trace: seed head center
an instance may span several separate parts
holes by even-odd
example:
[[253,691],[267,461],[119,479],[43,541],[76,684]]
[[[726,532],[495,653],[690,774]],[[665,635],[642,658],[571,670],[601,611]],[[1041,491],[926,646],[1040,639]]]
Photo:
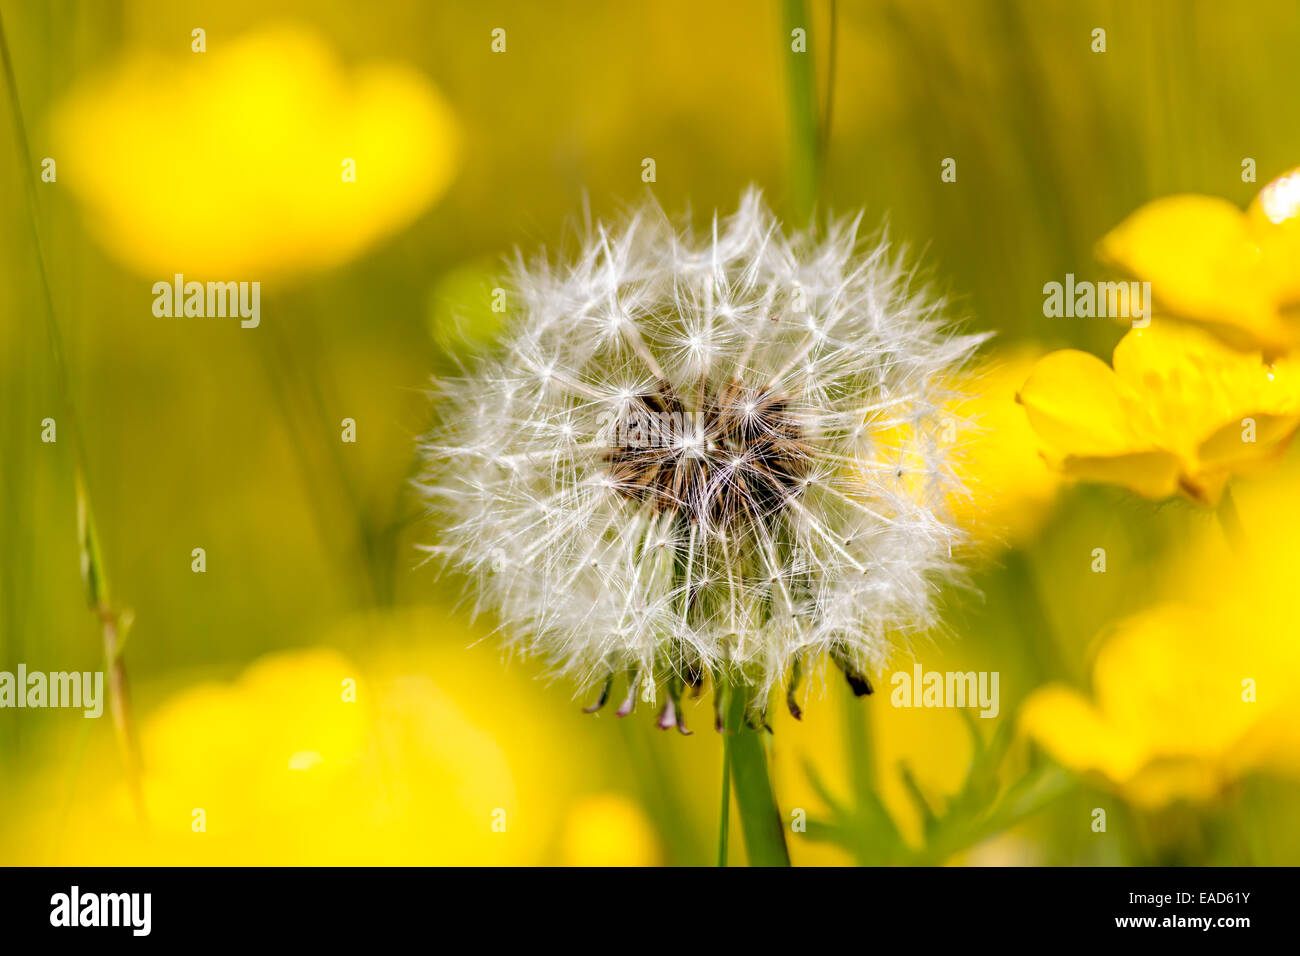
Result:
[[811,462],[810,447],[785,396],[769,388],[749,389],[733,381],[720,388],[706,388],[701,399],[687,402],[670,386],[638,395],[626,404],[615,426],[605,459],[612,484],[623,496],[707,527],[726,527],[738,522],[770,522],[804,489]]

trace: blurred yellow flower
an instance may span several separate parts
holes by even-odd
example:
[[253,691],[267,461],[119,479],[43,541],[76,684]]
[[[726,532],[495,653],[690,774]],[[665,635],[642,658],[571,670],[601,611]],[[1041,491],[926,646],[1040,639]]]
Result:
[[953,481],[942,490],[944,505],[958,525],[982,548],[1022,542],[1036,534],[1055,500],[1060,484],[1060,476],[1043,461],[1033,429],[1016,401],[1016,389],[1025,379],[1042,352],[1025,346],[990,355],[952,384],[956,397],[944,406],[949,415],[939,436],[922,436],[904,419],[871,430],[875,451],[870,468],[896,471],[899,483],[906,493],[921,500],[931,491],[923,486],[921,443],[935,440],[948,447]]
[[1074,477],[1120,485],[1147,497],[1160,500],[1180,492],[1204,505],[1216,503],[1231,475],[1252,473],[1281,454],[1300,423],[1300,361],[1285,358],[1267,364],[1258,353],[1238,352],[1205,331],[1186,325],[1159,322],[1127,333],[1113,351],[1113,369],[1089,353],[1072,350],[1053,352],[1039,362],[1017,395],[1044,445],[1049,462]]
[[1242,759],[1262,708],[1243,702],[1241,680],[1270,673],[1256,643],[1230,639],[1223,633],[1209,633],[1199,609],[1171,603],[1122,623],[1101,647],[1093,667],[1093,700],[1068,687],[1052,684],[1033,693],[1024,706],[1020,725],[1060,763],[1077,771],[1100,774],[1134,804],[1157,807],[1179,797],[1200,800],[1212,798],[1243,770]]
[[954,412],[973,426],[973,432],[955,457],[955,469],[966,486],[966,494],[949,494],[948,505],[958,522],[980,542],[1018,543],[1033,537],[1045,519],[1059,491],[1060,477],[1042,460],[1035,435],[1022,408],[1016,405],[1016,391],[1042,353],[1027,346],[988,357],[964,387],[968,397],[953,406]]
[[1248,549],[1229,547],[1212,527],[1202,528],[1184,560],[1172,567],[1167,581],[1154,584],[1169,599],[1121,623],[1102,643],[1094,661],[1091,698],[1064,685],[1049,685],[1033,693],[1023,707],[1020,727],[1065,767],[1098,776],[1136,806],[1157,807],[1179,799],[1210,800],[1243,774],[1258,770],[1300,775],[1300,644],[1294,631],[1300,616],[1300,598],[1293,581],[1300,531],[1300,505],[1294,496],[1295,469],[1262,488],[1251,487],[1239,502],[1250,531]]
[[1168,603],[1122,623],[1100,649],[1093,669],[1093,700],[1059,684],[1037,690],[1024,705],[1020,726],[1057,760],[1075,771],[1097,773],[1133,804],[1159,807],[1179,798],[1201,801],[1213,798],[1244,773],[1260,768],[1294,773],[1300,766],[1300,706],[1295,681],[1300,675],[1296,644],[1290,633],[1264,632],[1201,607]]
[[1226,200],[1206,196],[1180,195],[1159,199],[1140,208],[1101,240],[1098,249],[1099,258],[1150,284],[1156,307],[1178,318],[1203,323],[1235,345],[1262,349],[1269,355],[1300,345],[1300,167],[1265,186],[1245,212]]
[[109,74],[83,83],[55,110],[51,125],[61,177],[85,203],[98,238],[109,252],[145,275],[162,278],[181,272],[202,280],[221,280],[335,266],[410,223],[448,187],[456,166],[460,137],[453,115],[433,85],[415,69],[380,61],[346,71],[323,41],[303,28],[285,25],[229,40],[212,36],[207,53],[185,52],[175,59],[140,54]]
[[[463,660],[466,634],[440,615],[418,613],[361,621],[338,632],[340,643],[362,633],[371,644],[436,630],[447,651],[419,657],[382,655],[363,671],[340,654],[326,648],[273,654],[254,663],[235,682],[197,685],[170,698],[142,725],[146,830],[137,826],[128,791],[114,765],[86,774],[69,808],[32,797],[48,780],[10,806],[1,827],[16,845],[15,859],[42,864],[397,864],[508,864],[540,862],[553,842],[569,798],[566,789],[573,776],[562,752],[537,745],[546,721],[511,691],[512,680]],[[486,718],[474,690],[490,679],[500,690]],[[644,835],[630,830],[622,849],[641,853]]]
[[660,862],[660,853],[656,836],[644,813],[636,803],[618,794],[604,793],[581,798],[567,816],[562,833],[562,851],[565,863],[574,866],[610,867],[615,866],[654,866]]

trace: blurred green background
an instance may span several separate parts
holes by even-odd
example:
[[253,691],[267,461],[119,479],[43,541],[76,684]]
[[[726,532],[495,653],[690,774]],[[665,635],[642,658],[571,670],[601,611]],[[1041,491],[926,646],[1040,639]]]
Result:
[[[168,720],[182,720],[197,773],[237,779],[261,735],[255,725],[222,724],[222,707],[184,697],[205,682],[229,682],[268,652],[326,647],[378,689],[413,676],[460,717],[422,736],[406,727],[390,764],[445,804],[395,801],[390,778],[364,823],[394,838],[349,849],[334,802],[351,789],[292,796],[274,817],[252,776],[208,844],[233,840],[227,857],[192,843],[189,813],[140,835],[116,794],[122,777],[111,724],[57,711],[0,711],[1,861],[325,859],[709,863],[714,851],[720,750],[707,704],[690,708],[691,739],[657,732],[649,715],[584,717],[565,686],[541,685],[530,661],[502,661],[486,630],[453,614],[461,582],[437,579],[416,548],[434,537],[409,490],[414,440],[437,414],[423,390],[490,332],[496,264],[515,249],[563,248],[583,215],[612,216],[650,191],[669,211],[730,211],[746,183],[760,184],[778,211],[797,218],[789,101],[790,15],[805,21],[820,103],[826,102],[832,5],[717,2],[591,3],[80,2],[3,0],[0,6],[32,160],[58,159],[56,183],[25,167],[5,93],[0,183],[0,669],[101,669],[103,646],[79,576],[72,429],[63,425],[32,230],[40,230],[88,462],[88,481],[115,603],[135,612],[125,657],[148,764]],[[833,106],[819,208],[888,221],[973,328],[997,331],[997,348],[1075,346],[1107,356],[1123,327],[1100,320],[1043,318],[1042,285],[1066,274],[1100,279],[1092,244],[1144,200],[1178,191],[1219,195],[1245,206],[1259,186],[1241,180],[1242,158],[1255,159],[1261,183],[1300,161],[1300,8],[1293,2],[879,2],[836,5]],[[1002,715],[975,728],[986,745],[1002,727],[1008,750],[978,754],[961,713],[893,710],[884,694],[855,703],[834,680],[811,696],[804,723],[775,719],[778,798],[815,822],[791,844],[797,862],[1300,862],[1300,800],[1290,782],[1249,773],[1211,801],[1138,812],[1102,782],[1061,772],[1011,732],[1016,703],[1049,679],[1087,687],[1092,643],[1110,624],[1149,603],[1153,569],[1212,520],[1184,505],[1153,506],[1104,489],[1069,488],[1050,518],[976,569],[976,590],[951,595],[951,632],[925,651],[927,670],[961,666],[1001,672]],[[313,35],[341,64],[398,63],[418,71],[451,110],[452,178],[358,250],[283,268],[268,249],[265,269],[193,278],[262,279],[261,328],[208,319],[155,319],[150,286],[171,270],[135,269],[104,208],[158,201],[156,168],[187,159],[183,143],[205,115],[176,112],[151,125],[155,139],[98,146],[57,118],[71,96],[106,90],[119,65],[149,53],[191,70],[191,29],[205,29],[208,57],[274,23]],[[518,807],[504,851],[477,808]],[[1032,777],[1023,801],[989,818],[990,794]],[[444,843],[460,813],[485,835],[453,854]],[[97,195],[90,170],[121,169],[121,196]],[[392,696],[375,690],[380,723],[353,729],[368,754]],[[275,722],[281,684],[248,689]],[[1085,574],[1091,547],[1107,547],[1113,573]],[[450,814],[414,837],[405,813]],[[184,195],[149,213],[185,221]],[[1107,835],[1089,830],[1093,807],[1112,813]],[[40,442],[45,417],[60,419],[60,441]],[[358,442],[339,442],[341,419],[356,419]],[[944,158],[957,159],[957,182],[940,181]],[[195,547],[206,548],[207,572],[190,570]],[[506,29],[507,52],[491,51],[493,29]],[[1091,52],[1093,29],[1106,29],[1106,52]],[[644,158],[655,159],[656,182],[641,181]],[[203,806],[199,785],[176,805]],[[22,181],[34,174],[35,220]],[[953,818],[926,830],[926,810]],[[289,219],[293,205],[261,213]]]

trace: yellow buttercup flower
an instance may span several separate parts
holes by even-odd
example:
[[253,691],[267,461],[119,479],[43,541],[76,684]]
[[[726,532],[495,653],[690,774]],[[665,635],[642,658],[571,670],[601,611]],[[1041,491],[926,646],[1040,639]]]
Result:
[[1260,648],[1207,630],[1201,609],[1170,603],[1122,623],[1098,652],[1092,675],[1093,699],[1065,685],[1050,685],[1037,691],[1024,703],[1020,726],[1059,762],[1079,772],[1098,774],[1134,804],[1157,807],[1179,797],[1205,801],[1218,793],[1243,770],[1237,757],[1246,751],[1259,711],[1241,699],[1241,680],[1261,674]]
[[456,166],[460,137],[452,113],[432,84],[417,71],[396,63],[376,62],[346,71],[323,41],[300,27],[281,26],[228,41],[212,36],[207,53],[183,53],[180,59],[138,55],[108,75],[83,83],[56,109],[52,123],[60,176],[86,205],[96,235],[109,252],[145,275],[163,278],[182,272],[204,282],[335,266],[412,222],[448,187]]
[[1157,309],[1177,318],[1204,324],[1236,346],[1260,348],[1271,355],[1300,345],[1300,171],[1298,167],[1265,186],[1245,212],[1224,199],[1195,195],[1179,195],[1159,199],[1140,208],[1100,241],[1099,258],[1149,283]]
[[[541,862],[553,844],[570,799],[574,768],[540,738],[557,735],[542,712],[527,705],[527,680],[502,677],[493,654],[484,661],[466,660],[469,634],[441,614],[414,612],[359,620],[340,629],[338,643],[373,646],[427,637],[441,642],[443,649],[381,654],[364,667],[327,648],[278,653],[259,659],[234,681],[199,684],[175,694],[142,722],[142,789],[149,825],[141,828],[118,764],[106,758],[81,773],[76,794],[53,803],[32,796],[63,785],[59,770],[0,808],[0,841],[12,844],[14,859],[36,864],[444,865],[525,864]],[[477,690],[488,680],[511,691],[485,699]],[[642,854],[645,841],[630,833],[625,849]]]
[[1251,473],[1280,455],[1300,424],[1300,360],[1284,359],[1266,363],[1258,352],[1238,352],[1207,332],[1188,325],[1160,322],[1128,332],[1113,351],[1113,368],[1088,353],[1069,349],[1052,353],[1038,363],[1018,394],[1030,422],[1046,446],[1044,453],[1052,464],[1075,478],[1117,484],[1155,500],[1181,493],[1204,505],[1217,502],[1230,476]]
[[1212,528],[1204,528],[1190,550],[1191,558],[1176,565],[1166,585],[1155,585],[1171,599],[1121,623],[1104,641],[1094,660],[1091,697],[1064,685],[1050,685],[1033,693],[1022,708],[1021,727],[1059,762],[1077,772],[1095,775],[1137,806],[1158,807],[1179,799],[1202,801],[1214,798],[1238,778],[1255,770],[1300,775],[1300,642],[1295,641],[1295,623],[1300,617],[1300,598],[1292,580],[1300,535],[1300,508],[1294,500],[1294,471],[1258,494],[1253,487],[1239,502],[1251,531],[1249,551],[1232,550]]

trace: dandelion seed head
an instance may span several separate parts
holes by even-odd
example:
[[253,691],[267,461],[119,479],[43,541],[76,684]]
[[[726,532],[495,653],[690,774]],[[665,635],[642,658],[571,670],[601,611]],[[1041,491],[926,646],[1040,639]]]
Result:
[[[441,382],[442,422],[423,444],[426,472],[419,484],[447,543],[439,550],[474,578],[476,607],[494,611],[509,642],[544,658],[555,672],[604,689],[615,674],[629,677],[628,708],[666,688],[665,714],[680,724],[676,696],[708,675],[753,688],[756,698],[827,657],[857,682],[884,666],[899,644],[936,626],[935,592],[958,568],[962,534],[942,506],[954,483],[953,442],[944,442],[948,388],[980,337],[954,334],[940,300],[918,286],[904,255],[882,234],[862,237],[857,219],[787,234],[755,190],[749,190],[736,213],[701,232],[674,223],[653,205],[640,208],[619,227],[596,226],[572,261],[519,263],[512,276],[514,310],[500,353],[465,378]],[[877,438],[908,428],[907,479]]]

